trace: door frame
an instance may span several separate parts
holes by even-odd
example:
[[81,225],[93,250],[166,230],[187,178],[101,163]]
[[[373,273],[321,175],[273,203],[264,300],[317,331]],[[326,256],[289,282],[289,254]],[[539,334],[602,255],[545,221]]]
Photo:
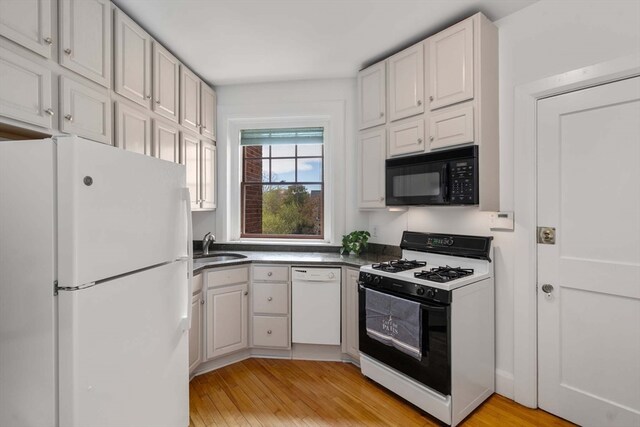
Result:
[[514,209],[517,213],[516,219],[514,252],[518,255],[514,263],[514,389],[513,396],[515,401],[525,406],[536,408],[538,404],[538,381],[537,366],[538,360],[537,337],[537,248],[536,237],[537,215],[537,103],[540,99],[607,83],[622,79],[640,75],[640,55],[635,54],[570,71],[515,87],[514,105]]

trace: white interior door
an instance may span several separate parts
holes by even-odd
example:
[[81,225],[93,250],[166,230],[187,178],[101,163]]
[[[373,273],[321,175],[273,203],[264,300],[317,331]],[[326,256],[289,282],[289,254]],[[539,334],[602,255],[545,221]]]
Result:
[[541,408],[581,425],[602,426],[640,426],[640,121],[640,78],[637,77],[538,101],[538,226],[555,227],[555,244],[538,244],[538,340],[539,404]]

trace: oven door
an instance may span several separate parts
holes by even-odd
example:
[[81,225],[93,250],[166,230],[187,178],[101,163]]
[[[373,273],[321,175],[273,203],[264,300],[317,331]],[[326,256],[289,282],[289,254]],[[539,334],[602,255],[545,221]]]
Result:
[[427,162],[420,160],[420,156],[386,160],[386,205],[390,206],[415,205],[439,205],[448,204],[448,163],[439,161],[435,162]]
[[[366,296],[365,287],[361,284],[359,288],[359,351],[408,376],[430,388],[444,395],[450,395],[451,389],[450,327],[450,305],[427,304],[421,301],[421,311],[422,354],[421,361],[415,358],[381,342],[369,337],[366,330]],[[372,288],[378,292],[386,293],[401,298],[407,297],[378,289]]]

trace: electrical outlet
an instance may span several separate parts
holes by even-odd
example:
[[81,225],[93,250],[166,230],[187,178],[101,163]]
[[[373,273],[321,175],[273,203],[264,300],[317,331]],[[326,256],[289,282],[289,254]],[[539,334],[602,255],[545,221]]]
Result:
[[372,228],[371,232],[371,236],[374,237],[378,237],[378,226],[376,225],[375,224]]

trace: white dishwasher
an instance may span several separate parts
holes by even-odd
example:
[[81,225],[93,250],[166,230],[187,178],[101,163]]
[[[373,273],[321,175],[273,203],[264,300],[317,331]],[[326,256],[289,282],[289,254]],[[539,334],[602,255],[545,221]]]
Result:
[[341,268],[315,268],[293,267],[292,280],[292,343],[339,345],[341,341]]

